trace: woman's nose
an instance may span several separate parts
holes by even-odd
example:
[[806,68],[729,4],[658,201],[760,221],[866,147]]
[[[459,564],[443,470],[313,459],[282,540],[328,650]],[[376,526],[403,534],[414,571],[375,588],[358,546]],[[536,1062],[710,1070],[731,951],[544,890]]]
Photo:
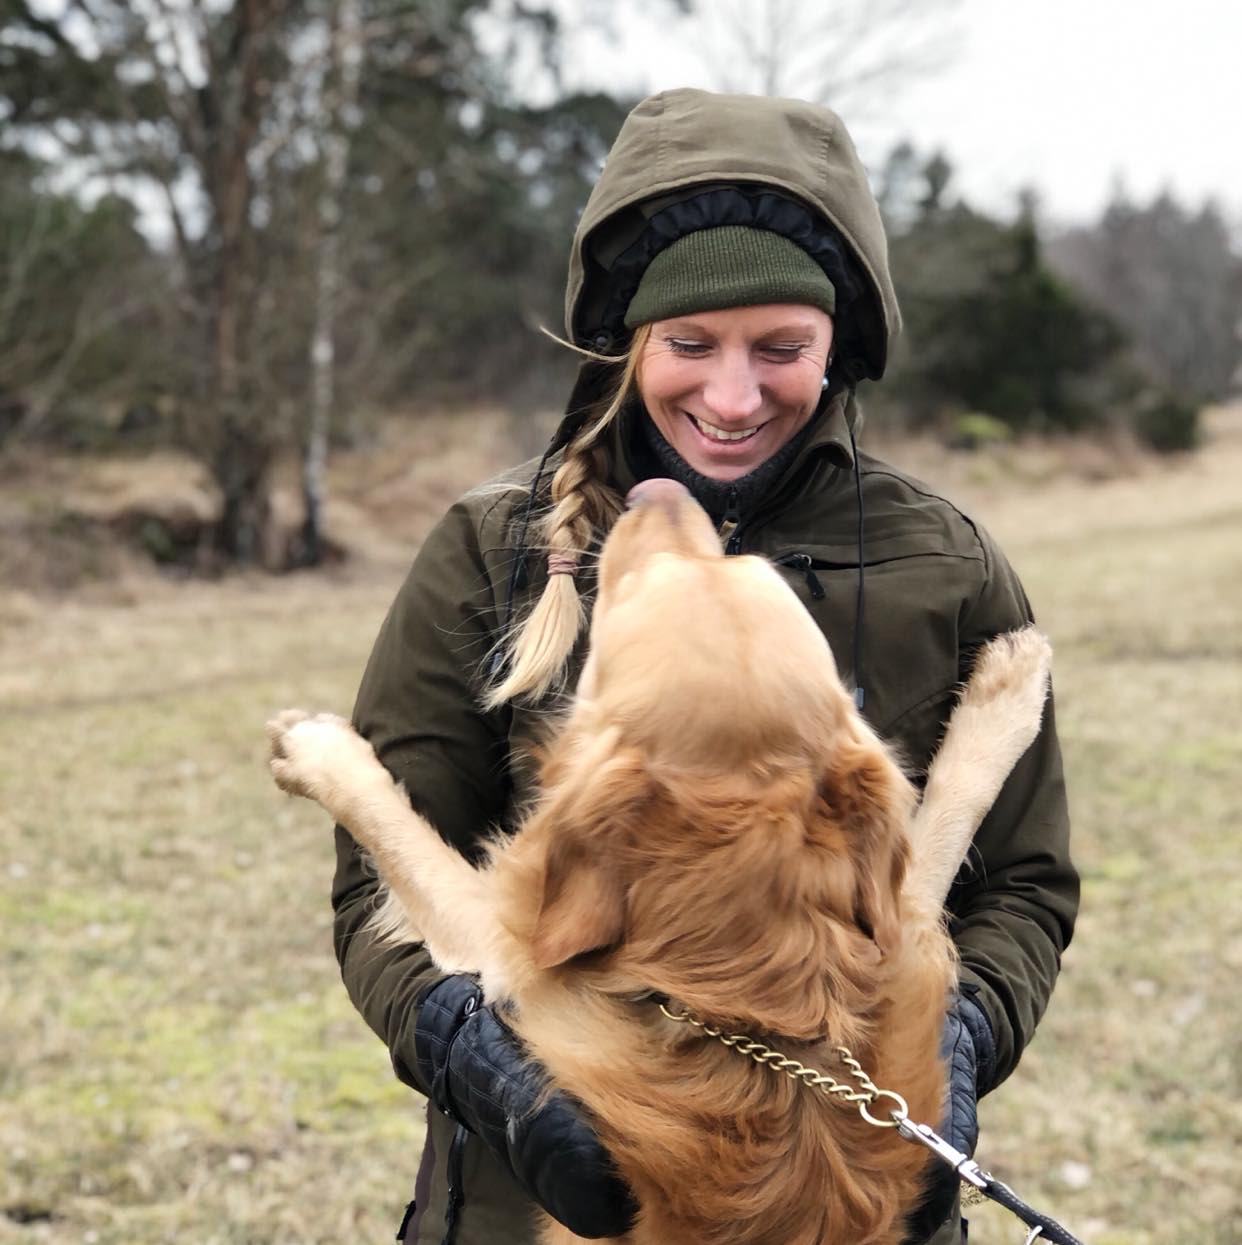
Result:
[[747,423],[760,410],[763,400],[759,380],[749,356],[733,357],[724,356],[713,370],[704,387],[703,400],[711,416],[722,425]]

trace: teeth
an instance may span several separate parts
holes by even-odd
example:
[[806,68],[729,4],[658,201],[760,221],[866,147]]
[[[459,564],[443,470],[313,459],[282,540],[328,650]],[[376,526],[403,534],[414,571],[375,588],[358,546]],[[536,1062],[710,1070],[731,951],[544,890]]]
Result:
[[728,442],[745,440],[753,436],[760,428],[755,427],[735,432],[729,432],[707,423],[695,417],[691,416],[698,429],[705,435],[714,440]]

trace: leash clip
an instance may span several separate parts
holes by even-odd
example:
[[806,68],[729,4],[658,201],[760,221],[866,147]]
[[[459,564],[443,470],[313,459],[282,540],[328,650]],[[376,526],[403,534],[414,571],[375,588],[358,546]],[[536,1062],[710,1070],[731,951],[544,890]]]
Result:
[[932,1151],[939,1159],[954,1169],[960,1178],[979,1189],[986,1189],[990,1179],[968,1155],[954,1147],[928,1125],[912,1121],[907,1118],[896,1121],[897,1132],[906,1140],[920,1144]]

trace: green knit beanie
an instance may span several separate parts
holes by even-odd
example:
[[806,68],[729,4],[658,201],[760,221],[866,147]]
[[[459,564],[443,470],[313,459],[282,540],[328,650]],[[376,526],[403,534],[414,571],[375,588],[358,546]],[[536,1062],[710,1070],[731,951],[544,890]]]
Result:
[[784,236],[765,229],[730,225],[707,228],[684,236],[659,253],[647,267],[625,314],[625,327],[632,329],[642,324],[710,310],[773,303],[795,303],[815,306],[830,314],[835,312],[835,289],[823,270],[807,252]]

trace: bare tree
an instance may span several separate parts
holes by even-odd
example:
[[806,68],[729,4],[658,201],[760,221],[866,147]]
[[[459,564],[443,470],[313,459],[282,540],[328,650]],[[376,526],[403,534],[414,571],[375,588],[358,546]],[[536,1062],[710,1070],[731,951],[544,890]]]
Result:
[[1115,317],[1131,336],[1142,369],[1189,401],[1222,400],[1238,386],[1242,365],[1242,264],[1224,217],[1211,202],[1197,209],[1186,208],[1166,192],[1140,207],[1118,192],[1096,225],[1072,230],[1053,240],[1048,251],[1053,264],[1066,280]]
[[0,151],[0,440],[66,433],[88,438],[103,425],[85,414],[106,405],[150,398],[139,378],[154,362],[146,347],[150,324],[165,286],[166,273],[135,228],[131,206],[111,196],[88,203],[53,189],[55,170],[21,152]]
[[358,122],[358,96],[365,44],[358,0],[334,0],[330,28],[330,72],[323,102],[324,127],[320,142],[320,190],[318,198],[318,238],[316,252],[316,295],[314,323],[310,346],[310,400],[302,463],[304,518],[298,562],[316,566],[322,559],[322,514],[324,499],[324,473],[336,394],[335,354],[338,296],[341,279],[341,228],[351,132]]
[[291,437],[286,366],[294,345],[304,371],[306,316],[277,314],[286,294],[272,288],[297,262],[271,244],[273,212],[317,155],[297,141],[307,129],[305,84],[315,68],[314,28],[323,5],[295,0],[70,0],[38,17],[24,0],[7,20],[39,36],[18,46],[50,50],[19,82],[33,88],[7,94],[12,135],[41,153],[52,151],[76,193],[103,187],[142,206],[149,223],[163,221],[176,292],[167,314],[165,351],[177,361],[173,384],[186,445],[211,469],[223,501],[214,539],[220,554],[232,562],[260,562],[271,552],[269,478],[276,454]]
[[[212,346],[208,393],[213,410],[201,430],[206,436],[215,477],[222,490],[224,506],[219,535],[222,551],[241,562],[260,561],[270,516],[267,482],[277,442],[246,391],[249,369],[247,322],[254,304],[254,171],[252,159],[272,91],[263,67],[277,39],[283,0],[236,0],[226,46],[217,49],[209,37],[202,37],[196,46],[208,69],[208,77],[196,93],[201,103],[196,110],[178,98],[185,83],[184,58],[160,57],[155,63],[166,67],[164,81],[170,113],[176,118],[185,150],[201,179],[208,205],[213,257],[205,304]],[[178,48],[177,31],[170,30],[164,45]]]
[[[565,232],[622,114],[610,97],[559,89],[559,19],[547,4],[502,0],[10,0],[0,3],[0,69],[16,67],[0,80],[0,143],[52,154],[68,197],[106,190],[136,206],[156,245],[159,387],[187,447],[210,468],[224,503],[214,540],[224,560],[253,563],[288,556],[275,542],[268,486],[278,454],[302,450],[307,513],[301,558],[316,558],[322,522],[324,465],[334,421],[362,403],[477,394],[490,384],[509,395],[530,365],[523,318],[529,305],[555,304],[552,254],[559,263]],[[17,249],[11,281],[0,276],[0,326],[14,319],[7,305],[29,286],[25,250]],[[522,64],[541,82],[539,100],[520,98],[512,87]],[[85,318],[62,357],[76,368],[91,326]],[[23,383],[7,409],[29,407],[30,383]],[[503,36],[497,48],[485,36],[489,21]],[[117,270],[121,286],[138,268],[131,262]],[[594,13],[605,0],[583,0]]]
[[705,63],[723,90],[795,97],[826,104],[854,116],[873,108],[911,78],[941,69],[952,55],[954,33],[949,19],[958,0],[715,0],[699,10],[694,23]]

